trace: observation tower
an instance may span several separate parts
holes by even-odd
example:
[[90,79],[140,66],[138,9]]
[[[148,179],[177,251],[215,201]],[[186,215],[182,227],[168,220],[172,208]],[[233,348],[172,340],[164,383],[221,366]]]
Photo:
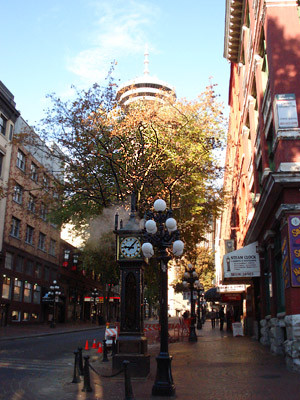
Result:
[[175,102],[176,98],[175,88],[153,76],[149,75],[149,53],[147,47],[144,54],[144,74],[121,85],[117,93],[117,99],[119,103],[122,107],[126,107],[131,103],[135,102],[139,100],[148,101],[158,101],[164,104],[172,102],[171,103]]

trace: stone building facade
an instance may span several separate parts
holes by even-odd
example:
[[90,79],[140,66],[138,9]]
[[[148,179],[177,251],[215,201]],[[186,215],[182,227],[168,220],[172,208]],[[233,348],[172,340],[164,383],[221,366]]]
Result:
[[272,352],[285,355],[288,365],[300,371],[300,193],[300,132],[299,125],[300,103],[300,76],[299,72],[300,52],[300,25],[298,12],[299,4],[294,0],[226,0],[226,11],[224,56],[230,63],[229,101],[230,113],[226,159],[225,189],[230,193],[230,200],[222,216],[221,236],[224,240],[222,254],[225,254],[225,240],[233,240],[236,250],[257,242],[260,261],[260,276],[245,281],[241,278],[231,279],[231,283],[245,283],[250,284],[246,294],[249,307],[245,312],[251,322],[248,326],[248,333],[255,336],[265,345],[269,346]]
[[[5,189],[5,195],[0,202],[0,327],[10,324],[47,323],[53,319],[53,304],[43,300],[54,280],[59,284],[62,294],[56,308],[56,321],[65,322],[79,319],[90,320],[92,311],[91,304],[87,304],[84,300],[96,287],[100,294],[102,288],[98,276],[84,270],[80,264],[79,249],[62,240],[60,228],[49,219],[49,197],[55,201],[57,196],[54,184],[55,180],[63,178],[63,171],[58,157],[59,151],[56,145],[49,147],[41,140],[27,124],[16,109],[13,96],[0,81],[0,122],[1,126],[0,141],[0,186]],[[26,132],[32,140],[26,144],[21,141],[12,141],[14,135]]]

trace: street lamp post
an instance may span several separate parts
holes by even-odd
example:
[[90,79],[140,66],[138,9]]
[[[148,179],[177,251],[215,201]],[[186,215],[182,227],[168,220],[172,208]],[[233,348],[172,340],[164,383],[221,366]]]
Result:
[[91,296],[93,299],[94,312],[93,315],[93,323],[96,323],[97,315],[97,298],[99,297],[99,293],[97,289],[95,288],[94,288],[91,294]]
[[56,324],[55,318],[56,320],[56,303],[59,302],[59,298],[61,294],[60,287],[57,283],[57,282],[55,279],[50,287],[50,289],[48,292],[48,298],[49,296],[53,303],[53,317],[50,326],[51,328],[55,328]]
[[190,290],[191,302],[191,321],[189,337],[189,341],[192,342],[197,342],[197,337],[195,327],[195,322],[196,318],[195,311],[194,290],[197,286],[199,284],[198,275],[195,269],[192,265],[193,264],[188,264],[188,265],[184,273],[184,278],[183,285],[184,287],[189,289]]
[[204,292],[204,288],[202,283],[201,285],[200,281],[196,286],[197,296],[197,329],[202,329],[202,321],[200,312],[201,304],[200,299],[202,296]]
[[171,369],[171,363],[172,359],[168,352],[168,261],[172,258],[166,251],[173,244],[173,254],[177,256],[181,256],[183,252],[184,244],[179,238],[179,233],[176,221],[172,216],[172,210],[166,210],[166,204],[164,200],[159,199],[154,202],[154,208],[155,212],[147,211],[145,217],[145,226],[146,232],[144,236],[145,242],[142,246],[143,255],[147,258],[151,258],[154,254],[154,247],[157,247],[157,257],[160,267],[160,324],[161,328],[160,341],[160,354],[156,357],[157,365],[157,369],[155,382],[152,389],[152,396],[173,396],[175,393],[175,387],[172,376]]

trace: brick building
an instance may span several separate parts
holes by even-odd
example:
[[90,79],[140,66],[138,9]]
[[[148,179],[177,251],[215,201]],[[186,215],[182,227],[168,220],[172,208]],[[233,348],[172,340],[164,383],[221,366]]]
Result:
[[255,245],[259,266],[259,273],[243,273],[241,268],[248,266],[240,264],[240,271],[232,275],[223,271],[223,281],[229,283],[245,283],[250,285],[246,294],[246,307],[244,311],[247,333],[257,336],[264,345],[268,345],[273,352],[285,355],[288,364],[297,369],[300,362],[300,352],[294,350],[300,343],[299,327],[300,323],[300,142],[299,118],[300,110],[300,26],[297,1],[285,0],[226,0],[226,10],[224,56],[231,63],[231,72],[229,85],[229,96],[230,114],[226,160],[227,169],[224,184],[230,195],[230,200],[222,216],[221,237],[223,239],[222,254],[226,254],[225,245],[228,240],[234,243],[235,256],[244,254],[248,245]]
[[[0,122],[1,126],[0,143],[0,182],[7,190],[6,196],[0,201],[0,248],[1,252],[0,263],[0,327],[13,323],[24,323],[47,322],[53,319],[53,303],[42,301],[54,279],[61,287],[62,295],[56,309],[56,321],[65,322],[80,319],[91,319],[92,305],[83,300],[96,287],[101,294],[101,285],[98,277],[83,269],[79,261],[79,250],[75,247],[61,239],[60,227],[56,226],[49,218],[49,196],[55,200],[56,196],[53,183],[57,179],[62,179],[63,173],[57,154],[59,150],[54,144],[51,149],[37,136],[22,118],[16,109],[13,96],[1,82],[0,89]],[[11,141],[14,133],[18,134],[26,130],[34,139],[30,145]]]

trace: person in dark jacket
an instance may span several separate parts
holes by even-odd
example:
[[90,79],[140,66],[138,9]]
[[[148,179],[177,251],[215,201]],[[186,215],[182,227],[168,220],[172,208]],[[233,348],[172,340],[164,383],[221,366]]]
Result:
[[223,331],[223,327],[225,318],[224,308],[222,306],[219,311],[220,327],[220,331]]

